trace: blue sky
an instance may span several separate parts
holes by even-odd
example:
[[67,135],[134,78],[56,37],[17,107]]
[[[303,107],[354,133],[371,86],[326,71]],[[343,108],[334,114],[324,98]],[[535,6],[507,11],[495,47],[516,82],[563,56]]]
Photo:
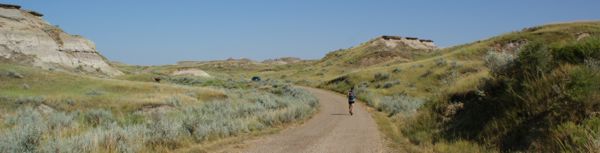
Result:
[[22,5],[25,8],[35,10],[45,14],[44,18],[52,24],[58,25],[68,33],[82,35],[95,42],[99,51],[109,59],[130,64],[150,65],[169,64],[182,60],[209,60],[244,57],[259,60],[288,56],[315,59],[321,58],[328,52],[336,49],[347,48],[381,35],[413,36],[434,40],[438,46],[447,47],[474,41],[536,25],[560,22],[600,19],[600,0],[506,0],[498,1],[430,0],[408,1],[394,0],[386,1],[366,0],[362,1],[348,0],[306,0],[302,1],[272,0],[239,1],[227,0],[203,1],[169,1],[137,0],[119,1],[113,0],[91,1],[60,0],[44,1],[11,1],[4,2]]

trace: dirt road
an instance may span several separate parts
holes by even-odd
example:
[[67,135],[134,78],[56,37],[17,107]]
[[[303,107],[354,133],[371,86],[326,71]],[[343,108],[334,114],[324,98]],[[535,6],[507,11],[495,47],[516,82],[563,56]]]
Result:
[[354,153],[374,153],[385,152],[383,140],[378,130],[375,122],[367,111],[362,103],[355,104],[355,115],[349,116],[347,108],[347,101],[345,97],[329,91],[318,89],[301,87],[313,93],[320,100],[320,111],[302,125],[284,130],[279,133],[254,140],[251,140],[225,149],[221,152],[265,153]]

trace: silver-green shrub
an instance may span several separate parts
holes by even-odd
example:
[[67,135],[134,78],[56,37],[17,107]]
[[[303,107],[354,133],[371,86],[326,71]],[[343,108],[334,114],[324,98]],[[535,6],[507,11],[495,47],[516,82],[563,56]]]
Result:
[[65,128],[71,127],[74,124],[73,119],[74,121],[74,116],[71,114],[70,114],[63,112],[55,112],[57,113],[53,113],[48,116],[47,121],[48,128],[52,130],[59,130]]
[[104,109],[91,109],[93,110],[89,110],[84,113],[84,118],[87,124],[88,124],[92,126],[98,126],[102,124],[104,124],[104,125],[112,123],[114,120],[112,113],[112,112],[109,111]]
[[411,97],[405,94],[400,94],[392,96],[379,96],[372,92],[368,88],[360,87],[356,89],[357,96],[362,100],[366,102],[368,106],[376,108],[379,111],[387,113],[391,116],[398,114],[411,115],[415,113],[417,109],[421,107],[424,103],[423,100]]
[[[16,115],[9,115],[4,120],[6,129],[0,129],[0,152],[64,152],[69,153],[92,152],[138,152],[156,147],[173,149],[182,146],[185,140],[193,140],[197,142],[202,142],[212,138],[219,138],[233,136],[307,118],[314,112],[319,101],[306,91],[271,81],[262,81],[260,86],[272,86],[269,90],[241,89],[226,89],[229,99],[213,101],[190,107],[178,107],[172,112],[158,112],[145,117],[143,121],[129,124],[120,123],[110,110],[104,109],[92,109],[79,113],[79,111],[70,113],[64,112],[54,112],[42,115],[39,111],[30,106],[20,110]],[[180,105],[179,101],[173,98],[166,100],[176,106]],[[35,101],[28,99],[23,101]]]
[[13,127],[5,132],[1,133],[2,137],[0,137],[0,152],[35,152],[38,148],[39,144],[41,144],[43,138],[43,134],[47,131],[48,128],[41,114],[37,111],[29,107],[24,109],[19,110],[16,115],[12,117],[7,120],[7,125],[11,126]]
[[377,107],[379,111],[380,110],[387,113],[391,116],[401,113],[405,115],[410,115],[414,113],[419,108],[424,104],[424,101],[419,99],[414,98],[406,95],[397,95],[393,96],[385,96],[380,99],[380,103]]
[[151,122],[146,125],[146,127],[148,130],[145,135],[147,138],[148,143],[153,145],[166,146],[170,148],[174,148],[179,146],[179,139],[183,136],[187,135],[184,129],[182,122],[176,118],[172,118],[165,116],[162,114],[158,115],[158,113]]
[[489,51],[488,52],[484,58],[485,65],[489,68],[492,73],[492,74],[496,74],[500,72],[505,70],[507,68],[512,64],[516,57],[511,54],[503,52]]

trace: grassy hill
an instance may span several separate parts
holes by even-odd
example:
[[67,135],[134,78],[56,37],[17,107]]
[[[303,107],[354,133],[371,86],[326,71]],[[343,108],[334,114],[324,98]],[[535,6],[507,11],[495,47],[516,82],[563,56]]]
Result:
[[595,117],[598,111],[598,104],[597,66],[600,29],[600,22],[573,22],[531,27],[472,43],[415,54],[415,50],[400,50],[411,56],[381,58],[380,63],[361,65],[354,62],[381,48],[369,48],[368,42],[352,48],[335,51],[308,67],[268,72],[249,72],[271,78],[288,80],[292,82],[343,92],[353,86],[358,87],[359,97],[380,112],[374,114],[382,129],[396,144],[396,147],[415,152],[454,152],[467,147],[473,152],[490,151],[591,151],[598,148],[598,135],[598,125]]
[[[380,64],[362,68],[357,68],[342,66],[337,67],[336,69],[345,69],[346,73],[338,73],[328,74],[333,76],[329,78],[325,77],[319,85],[339,91],[348,89],[348,85],[355,85],[366,84],[369,88],[383,93],[388,92],[395,93],[404,91],[416,96],[427,97],[431,92],[442,91],[452,83],[453,88],[447,90],[459,90],[462,88],[468,88],[470,80],[487,76],[487,69],[484,65],[484,56],[491,50],[502,52],[514,53],[523,45],[529,42],[550,42],[563,43],[575,40],[581,32],[593,35],[598,31],[598,22],[587,22],[585,23],[570,23],[527,28],[519,32],[514,32],[491,38],[487,40],[479,41],[473,43],[442,49],[423,57],[418,60],[410,62],[405,62],[401,60],[393,60]],[[382,89],[377,87],[382,87],[387,83],[397,83],[399,80],[400,84],[389,86],[389,88]],[[384,77],[376,78],[377,73]],[[300,76],[299,78],[312,78]],[[356,47],[359,52],[361,47]],[[348,78],[346,82],[344,78]]]

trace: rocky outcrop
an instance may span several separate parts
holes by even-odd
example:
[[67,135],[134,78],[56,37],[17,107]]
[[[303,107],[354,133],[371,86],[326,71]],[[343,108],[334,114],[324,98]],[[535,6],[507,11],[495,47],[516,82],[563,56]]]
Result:
[[190,68],[191,69],[181,69],[173,72],[172,75],[185,75],[201,77],[213,77],[206,72],[204,71],[203,70]]
[[90,72],[103,74],[112,76],[123,74],[120,71],[110,66],[105,58],[97,51],[93,42],[80,36],[67,34],[59,28],[50,24],[42,19],[42,14],[34,11],[22,10],[14,5],[0,4],[0,59],[18,62],[48,69]]
[[591,36],[590,33],[582,32],[581,33],[577,33],[576,36],[577,37],[576,40],[579,41],[583,39],[587,38]]
[[506,42],[496,43],[491,46],[490,45],[490,50],[494,51],[507,53],[515,55],[518,54],[519,50],[525,45],[529,42],[525,39],[521,39],[519,40],[514,40]]
[[422,39],[420,39],[416,37],[410,37],[390,36],[386,36],[384,35],[372,41],[372,44],[375,45],[385,44],[385,46],[390,48],[401,47],[406,47],[414,49],[429,50],[433,50],[437,48],[435,44],[434,44],[432,40]]
[[297,63],[302,61],[302,59],[294,57],[283,57],[281,58],[273,59],[269,59],[262,61],[262,63],[267,64],[281,65]]

